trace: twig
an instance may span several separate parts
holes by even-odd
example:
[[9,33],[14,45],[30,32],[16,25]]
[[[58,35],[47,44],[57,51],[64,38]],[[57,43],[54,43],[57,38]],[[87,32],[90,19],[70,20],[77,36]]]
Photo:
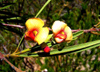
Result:
[[[81,30],[83,31],[86,33],[90,32],[92,30]],[[80,31],[80,29],[76,29],[78,30],[72,30],[72,32],[76,32]]]
[[[2,23],[2,25],[6,26],[17,27],[21,29],[26,28],[24,26],[18,25],[6,24]],[[86,33],[93,31],[100,31],[100,29],[98,28],[90,28],[92,29],[82,30],[83,31]],[[75,30],[72,30],[72,32],[76,32],[81,30],[79,29]],[[51,31],[53,30],[49,28],[50,32]]]
[[[85,34],[86,33],[96,31],[100,31],[100,29],[98,28],[90,28],[92,29],[82,30],[82,32],[83,30]],[[76,32],[80,31],[80,29],[76,29],[78,30],[72,30],[72,32]]]
[[19,25],[7,24],[2,23],[2,25],[7,26],[20,28],[21,29],[26,28],[23,26]]
[[26,71],[22,71],[16,67],[10,62],[6,59],[2,53],[0,53],[0,58],[1,60],[5,60],[16,72],[24,72]]
[[26,71],[22,71],[16,67],[5,58],[4,59],[5,61],[17,72],[24,72]]
[[[84,31],[84,33],[86,33],[96,31],[100,31],[100,29],[98,28],[92,28],[90,29],[83,30],[79,29],[75,30],[72,29],[72,32]],[[51,31],[53,30],[49,28],[49,31]]]

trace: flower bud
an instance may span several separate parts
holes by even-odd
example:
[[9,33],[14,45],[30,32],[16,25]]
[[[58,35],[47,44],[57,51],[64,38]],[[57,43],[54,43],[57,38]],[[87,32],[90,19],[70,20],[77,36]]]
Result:
[[50,52],[50,48],[47,46],[42,50],[46,53],[49,53]]

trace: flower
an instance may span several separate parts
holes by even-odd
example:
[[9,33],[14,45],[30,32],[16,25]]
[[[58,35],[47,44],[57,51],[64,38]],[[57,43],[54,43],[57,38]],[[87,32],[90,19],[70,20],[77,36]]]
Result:
[[25,39],[28,40],[32,40],[38,43],[39,45],[45,41],[48,35],[49,31],[50,30],[46,27],[42,27],[44,26],[44,22],[39,18],[31,18],[27,20],[25,24],[28,31],[25,33]]
[[61,21],[55,21],[53,24],[52,29],[54,36],[56,42],[59,43],[64,42],[65,41],[69,43],[72,39],[72,32],[70,28],[70,27],[67,26],[67,24]]

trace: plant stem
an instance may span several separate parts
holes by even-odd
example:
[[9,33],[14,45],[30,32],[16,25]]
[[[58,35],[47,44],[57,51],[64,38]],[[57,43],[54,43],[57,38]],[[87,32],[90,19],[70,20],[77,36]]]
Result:
[[[5,57],[6,56],[6,57],[10,55],[7,55],[9,54],[5,55],[0,52],[0,60],[4,60],[17,72],[24,72],[26,71],[21,71],[19,68],[15,67],[12,63],[8,61]],[[17,55],[17,57],[18,57],[18,56]]]
[[22,41],[24,39],[25,33],[24,34],[21,39],[17,47],[17,48],[13,54],[17,52]]
[[7,24],[2,23],[2,25],[6,26],[15,27],[22,29],[25,27],[20,25],[19,25]]
[[48,0],[44,5],[39,11],[36,15],[35,18],[42,12],[44,8],[48,5],[51,0]]
[[[83,30],[85,34],[86,33],[94,31],[100,31],[100,29],[96,28],[90,28],[92,29],[82,30],[82,32]],[[80,29],[76,29],[78,30],[72,30],[72,32],[76,32],[80,31]]]
[[[48,0],[44,5],[39,11],[36,15],[35,18],[42,12],[44,8],[48,5],[51,0]],[[24,39],[25,33],[24,34],[21,39],[17,47],[17,48],[13,54],[15,54],[18,50],[18,49],[21,44],[23,39]]]
[[15,53],[16,55],[19,54],[27,52],[31,50],[32,49],[28,48],[20,52]]
[[5,58],[4,59],[5,61],[17,72],[24,72],[26,71],[22,71],[16,67]]
[[[12,54],[8,56],[13,57],[44,57],[51,56],[65,54],[63,53],[69,54],[76,53],[90,49],[100,46],[100,40],[97,40],[95,41],[84,43],[84,46],[83,43],[78,45],[68,46],[70,47],[64,47],[63,50],[60,51],[57,49],[50,51],[50,54],[47,54],[47,55],[43,53],[37,53],[31,54],[27,54],[13,55]],[[5,57],[7,56],[6,54]]]

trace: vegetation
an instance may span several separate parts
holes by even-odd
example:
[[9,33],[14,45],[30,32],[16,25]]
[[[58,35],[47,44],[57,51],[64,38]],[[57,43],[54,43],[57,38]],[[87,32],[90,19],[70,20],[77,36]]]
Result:
[[[23,71],[32,72],[40,72],[47,69],[48,71],[49,72],[79,72],[77,71],[84,72],[99,72],[100,70],[100,23],[99,16],[100,4],[99,6],[100,1],[98,0],[51,0],[1,0],[0,3],[0,60],[0,71],[3,72],[11,72],[19,71],[19,69]],[[40,45],[32,41],[28,41],[24,39],[24,35],[26,31],[25,24],[26,20],[30,18],[34,18],[35,17],[40,18],[45,21],[45,26],[49,27],[50,29],[52,26],[54,21],[58,20],[63,21],[72,29],[73,35],[73,39],[70,43],[64,42],[57,44],[54,39],[51,41],[46,42],[47,44],[51,49],[50,53],[45,53],[41,50]],[[52,39],[53,38],[52,35],[50,35],[48,36]],[[16,67],[15,70],[12,66],[14,65]],[[12,65],[8,63],[12,63],[13,65]],[[52,34],[51,30],[50,33],[51,34]],[[3,53],[3,57],[2,55]]]

